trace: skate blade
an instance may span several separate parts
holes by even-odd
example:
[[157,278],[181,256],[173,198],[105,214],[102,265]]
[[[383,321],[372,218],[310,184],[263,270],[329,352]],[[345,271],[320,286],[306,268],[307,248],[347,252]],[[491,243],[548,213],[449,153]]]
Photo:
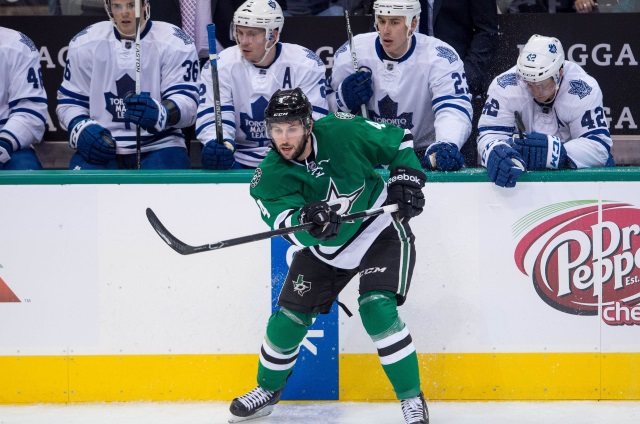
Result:
[[275,405],[268,405],[254,414],[246,417],[242,417],[236,416],[232,414],[230,418],[228,419],[228,423],[235,423],[242,422],[259,418],[269,415],[272,413]]

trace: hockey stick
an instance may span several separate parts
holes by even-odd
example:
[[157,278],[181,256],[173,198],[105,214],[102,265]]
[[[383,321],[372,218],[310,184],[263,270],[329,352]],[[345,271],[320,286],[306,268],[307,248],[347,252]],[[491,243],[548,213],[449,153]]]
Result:
[[[140,83],[141,71],[141,61],[140,38],[140,21],[141,15],[140,11],[141,5],[141,0],[135,0],[135,23],[136,27],[135,46],[135,56],[136,60],[135,67],[135,94],[139,95],[141,91]],[[136,149],[137,169],[141,170],[141,130],[139,125],[136,125]]]
[[[186,255],[213,250],[217,250],[223,248],[252,242],[271,238],[310,229],[316,224],[312,223],[307,223],[269,231],[199,246],[191,246],[181,241],[170,233],[160,221],[151,208],[146,208],[146,214],[148,219],[154,229],[158,234],[169,246],[182,255]],[[397,204],[393,204],[377,208],[363,211],[342,216],[342,222],[350,222],[362,218],[375,216],[383,214],[396,212],[398,208]]]
[[[348,35],[349,44],[354,71],[357,72],[359,69],[357,57],[354,44],[353,36],[351,28],[350,23],[348,8],[345,6],[344,13],[346,22],[346,26]],[[368,118],[367,112],[365,104],[361,104],[361,112],[363,117]]]
[[525,139],[524,132],[525,134],[525,128],[521,114],[519,111],[514,111],[514,113],[515,121],[518,132],[520,139]]
[[223,145],[233,152],[235,150],[231,143],[224,141],[223,136],[222,123],[221,106],[219,84],[217,64],[217,51],[215,29],[215,24],[207,24],[208,41],[209,45],[209,57],[211,69],[212,81],[212,86],[214,102],[214,107],[216,131],[216,142]]

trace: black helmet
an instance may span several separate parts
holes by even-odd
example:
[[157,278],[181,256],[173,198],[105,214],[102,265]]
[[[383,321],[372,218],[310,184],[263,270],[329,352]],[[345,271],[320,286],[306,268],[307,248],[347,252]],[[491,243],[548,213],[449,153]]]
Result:
[[277,90],[272,96],[265,110],[265,119],[267,127],[272,123],[279,122],[286,122],[290,121],[301,120],[305,127],[309,128],[311,120],[312,110],[311,104],[301,89],[297,88],[286,90]]

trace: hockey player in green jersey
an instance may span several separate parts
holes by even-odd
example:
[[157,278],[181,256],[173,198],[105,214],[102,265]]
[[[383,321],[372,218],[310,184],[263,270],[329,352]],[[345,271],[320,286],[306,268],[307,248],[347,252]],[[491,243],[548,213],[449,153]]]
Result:
[[[232,401],[230,422],[239,422],[270,414],[277,403],[298,356],[300,345],[317,314],[328,313],[339,292],[360,272],[359,313],[365,329],[375,344],[383,368],[401,404],[405,423],[429,423],[428,410],[421,390],[417,355],[408,328],[398,315],[397,307],[405,302],[415,263],[414,237],[407,221],[421,213],[425,202],[422,190],[426,179],[413,148],[413,138],[410,132],[392,125],[377,123],[339,111],[313,122],[311,105],[302,91],[302,89],[278,90],[271,98],[265,111],[266,128],[274,147],[255,171],[250,190],[266,223],[274,229],[309,222],[316,224],[310,230],[285,236],[289,242],[303,248],[295,254],[278,300],[279,308],[269,319],[260,354],[256,388]],[[386,204],[398,204],[398,212],[341,223],[341,215],[382,206]],[[391,170],[387,185],[375,169],[381,165]],[[375,267],[385,272],[360,273]],[[304,289],[299,288],[303,277]]]

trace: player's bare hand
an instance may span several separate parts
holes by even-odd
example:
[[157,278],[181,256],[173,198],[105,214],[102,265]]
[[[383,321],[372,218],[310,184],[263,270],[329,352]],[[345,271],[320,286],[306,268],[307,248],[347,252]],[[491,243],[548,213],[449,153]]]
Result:
[[595,0],[576,0],[574,3],[574,7],[578,13],[590,13],[594,11],[595,7],[599,6]]

